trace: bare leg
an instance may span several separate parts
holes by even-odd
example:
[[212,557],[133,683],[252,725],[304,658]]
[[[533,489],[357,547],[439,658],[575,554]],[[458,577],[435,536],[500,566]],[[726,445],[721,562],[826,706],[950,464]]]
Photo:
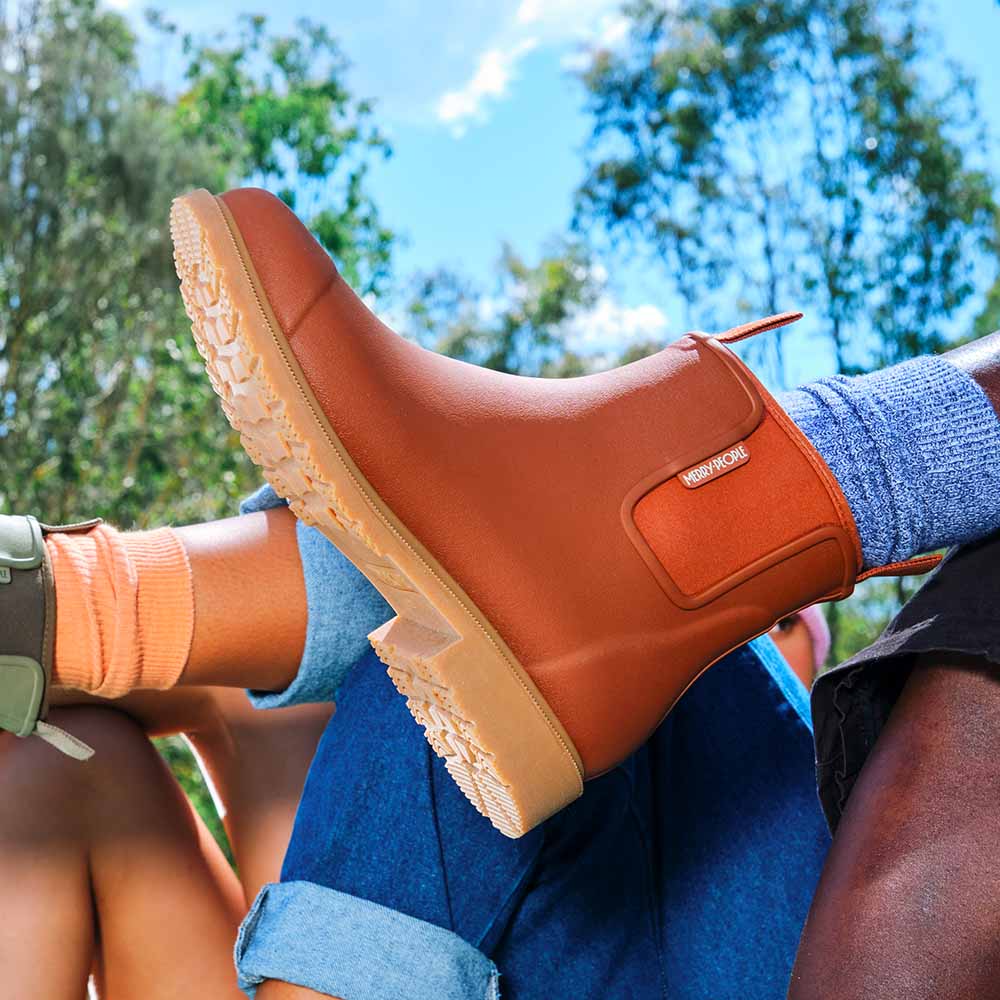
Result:
[[277,881],[305,778],[321,734],[333,711],[332,706],[319,704],[260,711],[253,708],[242,689],[188,687],[159,691],[139,691],[112,702],[62,688],[56,692],[55,703],[64,706],[109,706],[131,717],[150,737],[184,733],[194,746],[224,805],[224,821],[248,904],[265,882]]
[[103,709],[75,709],[72,724],[100,752],[86,766],[62,757],[40,742],[3,737],[0,758],[0,875],[7,917],[0,923],[0,959],[6,995],[81,1000],[97,941],[103,997],[157,1000],[180,996],[218,1000],[241,998],[232,971],[231,948],[236,928],[245,909],[244,890],[141,730],[123,715]]
[[242,689],[209,689],[215,717],[207,723],[185,727],[226,808],[225,823],[249,906],[263,884],[278,879],[308,769],[332,709],[331,705],[307,705],[264,711],[253,709]]
[[[54,685],[123,693],[156,685],[225,686],[276,690],[287,685],[295,675],[304,647],[308,615],[304,576],[299,553],[295,518],[285,507],[177,529],[164,552],[169,560],[160,561],[148,551],[133,563],[141,589],[144,578],[153,597],[138,602],[149,611],[163,594],[169,604],[160,618],[127,629],[122,642],[113,642],[113,654],[104,636],[118,633],[117,616],[135,614],[136,608],[115,603],[122,599],[114,575],[128,565],[128,533],[121,533],[111,557],[109,546],[55,534],[48,542],[54,561],[57,621],[54,666]],[[131,654],[139,639],[162,654],[156,677],[105,677],[112,661]],[[92,645],[104,655],[96,664],[84,660]],[[190,572],[184,564],[179,548],[185,551]],[[101,585],[92,588],[88,573]],[[117,538],[111,530],[105,539]],[[185,628],[178,634],[177,621]]]
[[176,529],[191,563],[195,602],[195,628],[189,660],[180,683],[187,685],[215,685],[277,690],[290,683],[301,660],[306,631],[307,611],[305,588],[296,535],[295,518],[286,507],[269,511]]
[[[81,1000],[86,994],[86,982],[93,963],[96,934],[87,854],[80,846],[85,841],[87,785],[81,781],[50,781],[50,773],[67,771],[69,763],[36,740],[17,741],[7,734],[0,735],[0,795],[4,804],[0,814],[0,878],[4,886],[5,919],[0,920],[0,965],[4,970],[5,987],[13,996],[50,997],[54,1000]],[[39,823],[39,817],[60,816],[59,824]],[[16,910],[17,920],[9,919]]]
[[914,671],[854,789],[831,849],[802,939],[789,994],[790,1000],[881,998],[885,1000],[995,1000],[1000,997],[1000,769],[1000,669],[983,661],[951,655],[925,658]]

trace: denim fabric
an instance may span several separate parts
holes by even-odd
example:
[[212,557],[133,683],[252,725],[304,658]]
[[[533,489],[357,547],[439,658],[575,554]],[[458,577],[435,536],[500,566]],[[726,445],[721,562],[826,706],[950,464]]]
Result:
[[[379,1000],[387,996],[410,1000],[463,1000],[469,996],[482,1000],[498,1000],[498,970],[478,951],[448,931],[374,904],[307,883],[291,882],[264,886],[242,926],[235,950],[240,986],[251,998],[265,978],[274,978],[349,1000]],[[373,979],[369,942],[379,941],[378,979]],[[338,962],[330,964],[327,941],[336,939]]]
[[[469,947],[499,967],[504,1000],[670,997],[674,1000],[771,1000],[784,995],[801,929],[830,839],[815,792],[807,696],[769,640],[761,639],[732,654],[701,677],[649,742],[621,766],[588,784],[580,800],[520,840],[505,839],[474,811],[427,745],[373,654],[368,654],[348,676],[308,777],[282,875],[281,906],[271,907],[273,887],[243,929],[239,967],[247,985],[264,978],[285,978],[328,994],[339,983],[366,981],[367,992],[348,992],[348,1000],[452,1000],[481,997],[481,979],[469,980]],[[411,947],[422,955],[401,983],[395,969]],[[390,933],[379,918],[386,909],[399,916]]]
[[[287,688],[278,692],[249,691],[249,698],[256,708],[266,709],[306,703],[333,703],[345,675],[370,649],[367,634],[394,616],[393,610],[360,572],[317,530],[298,522],[297,539],[303,566],[308,610],[307,632],[302,661],[295,678]],[[264,486],[241,503],[241,514],[270,509],[285,504],[270,486]]]
[[240,504],[239,510],[241,514],[254,513],[287,505],[286,501],[277,495],[270,485],[266,484],[257,489],[254,493],[244,499]]

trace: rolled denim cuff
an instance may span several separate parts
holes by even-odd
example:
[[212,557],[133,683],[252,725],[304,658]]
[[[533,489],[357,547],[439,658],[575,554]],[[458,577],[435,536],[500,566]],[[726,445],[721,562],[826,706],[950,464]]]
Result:
[[260,983],[272,978],[346,1000],[499,1000],[499,975],[495,965],[474,947],[450,931],[368,901],[308,882],[297,881],[264,885],[241,927],[234,952],[240,987],[252,1000]]
[[240,514],[255,513],[282,506],[287,506],[287,501],[277,495],[273,488],[268,483],[259,488],[252,494],[241,501],[239,509]]
[[[299,522],[297,526],[297,537],[305,583],[308,612],[306,640],[298,672],[289,686],[278,692],[248,691],[253,707],[264,709],[304,704],[333,702],[348,672],[370,652],[367,634],[390,619],[394,613],[375,588],[322,533]],[[242,502],[240,513],[256,512],[285,505],[270,486],[265,486]]]

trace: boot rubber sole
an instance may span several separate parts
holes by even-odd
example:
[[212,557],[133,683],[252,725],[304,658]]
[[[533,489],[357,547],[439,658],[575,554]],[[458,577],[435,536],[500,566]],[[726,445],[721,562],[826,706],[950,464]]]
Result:
[[246,452],[302,521],[319,529],[372,582],[397,614],[368,637],[429,743],[471,803],[506,836],[517,838],[582,794],[583,765],[570,738],[508,646],[466,594],[386,506],[352,461],[313,395],[267,301],[235,222],[223,202],[201,189],[175,200],[170,222],[181,291],[199,351],[228,420],[239,433]]

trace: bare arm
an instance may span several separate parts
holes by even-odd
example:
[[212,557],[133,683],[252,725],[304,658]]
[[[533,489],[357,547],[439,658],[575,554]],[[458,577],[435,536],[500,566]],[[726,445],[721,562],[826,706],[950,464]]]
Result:
[[[1000,668],[977,659],[949,653],[921,658],[859,778],[835,837],[802,939],[789,995],[790,1000],[806,1000],[834,995],[846,999],[876,996],[902,1000],[929,998],[1000,997],[1000,745]],[[950,351],[945,358],[975,378],[1000,416],[1000,332]]]
[[790,1000],[882,998],[886,1000],[989,1000],[1000,997],[1000,668],[981,660],[950,654],[924,657],[913,672],[854,789],[831,849],[802,939],[789,994]]
[[947,360],[972,376],[985,392],[998,416],[1000,416],[1000,331],[971,342],[943,355]]

